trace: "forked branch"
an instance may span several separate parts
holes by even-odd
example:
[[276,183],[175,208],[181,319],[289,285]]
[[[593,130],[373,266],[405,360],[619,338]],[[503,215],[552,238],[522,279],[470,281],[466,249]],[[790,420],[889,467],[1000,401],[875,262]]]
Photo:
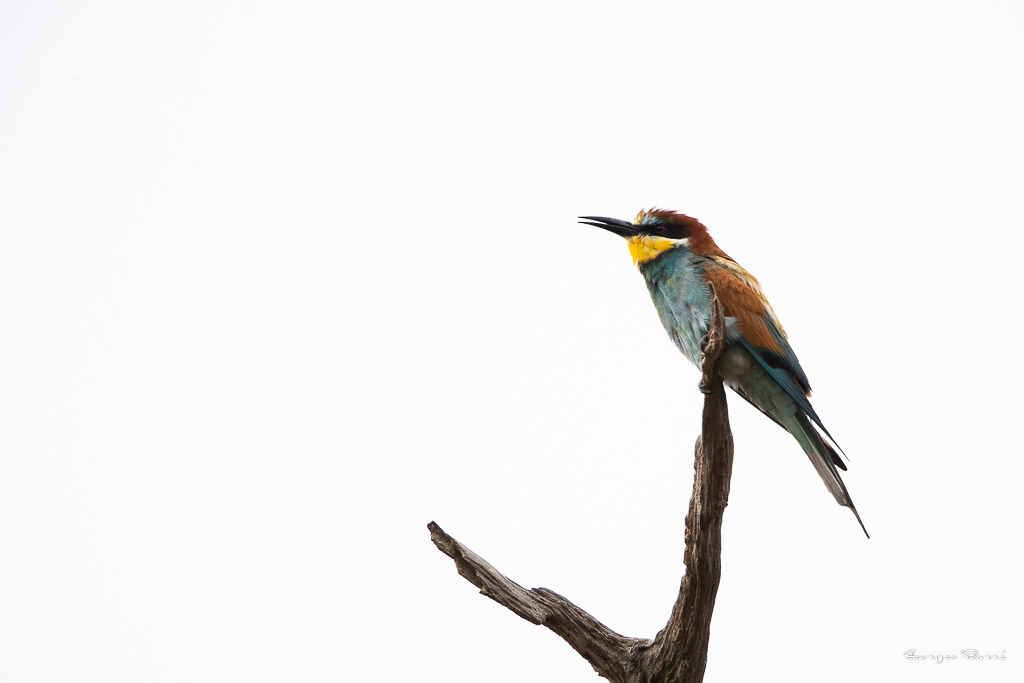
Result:
[[434,521],[428,525],[432,540],[439,549],[454,560],[459,573],[484,594],[531,623],[544,625],[564,639],[592,665],[598,674],[615,683],[699,683],[704,678],[712,614],[721,574],[721,526],[728,499],[733,459],[733,444],[724,389],[715,367],[725,347],[723,310],[712,288],[712,322],[703,352],[701,389],[705,394],[701,436],[696,443],[694,488],[686,518],[685,574],[667,626],[652,640],[621,636],[563,597],[545,588],[524,589],[443,531]]

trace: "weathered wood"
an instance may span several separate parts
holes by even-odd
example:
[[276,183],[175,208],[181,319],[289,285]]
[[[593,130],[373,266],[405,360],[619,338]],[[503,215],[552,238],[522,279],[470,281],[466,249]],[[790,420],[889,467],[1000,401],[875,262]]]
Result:
[[694,488],[686,518],[685,574],[681,582],[680,591],[666,627],[652,640],[626,637],[616,633],[560,595],[544,588],[524,589],[443,531],[435,522],[428,524],[434,544],[455,561],[459,574],[479,588],[482,593],[532,623],[546,626],[565,640],[592,665],[599,675],[615,683],[701,683],[705,671],[712,614],[721,574],[721,527],[728,500],[733,459],[733,445],[725,393],[715,367],[725,347],[723,311],[712,287],[712,322],[703,352],[701,390],[705,395],[701,436],[696,443]]
[[723,383],[715,368],[725,346],[723,313],[720,303],[712,290],[713,323],[702,358],[702,383],[705,393],[701,435],[696,442],[694,487],[686,520],[685,574],[681,581],[680,592],[665,629],[659,633],[648,655],[651,661],[649,681],[699,683],[703,679],[710,635],[710,625],[721,574],[721,528],[729,494],[733,461],[733,444]]
[[439,549],[455,561],[459,574],[479,588],[480,592],[531,623],[546,626],[565,640],[593,666],[597,672],[612,681],[625,683],[634,679],[630,677],[631,669],[635,668],[635,651],[651,644],[650,640],[624,637],[616,633],[563,597],[545,588],[526,589],[509,579],[484,560],[444,532],[434,521],[428,524],[432,540]]

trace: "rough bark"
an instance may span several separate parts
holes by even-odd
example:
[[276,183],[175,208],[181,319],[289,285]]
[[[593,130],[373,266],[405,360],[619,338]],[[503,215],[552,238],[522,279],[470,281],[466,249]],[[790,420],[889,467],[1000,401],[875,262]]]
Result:
[[685,574],[682,579],[679,594],[666,627],[652,640],[621,636],[561,596],[545,588],[524,589],[432,523],[428,525],[434,545],[455,561],[459,573],[487,596],[532,623],[546,626],[565,640],[594,667],[598,674],[614,683],[700,683],[705,671],[712,614],[721,574],[721,525],[728,500],[733,459],[733,444],[724,389],[715,367],[724,349],[724,318],[720,304],[712,289],[712,323],[702,357],[701,391],[705,393],[701,436],[696,443],[694,488],[686,518]]

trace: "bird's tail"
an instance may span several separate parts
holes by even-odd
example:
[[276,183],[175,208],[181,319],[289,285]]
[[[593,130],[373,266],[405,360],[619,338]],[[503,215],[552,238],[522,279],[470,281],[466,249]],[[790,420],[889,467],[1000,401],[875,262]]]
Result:
[[798,410],[795,419],[796,424],[789,430],[801,445],[811,462],[829,490],[840,505],[851,509],[866,536],[870,537],[842,480],[836,468],[836,461],[842,466],[842,462],[838,457],[835,452],[812,425],[806,416]]

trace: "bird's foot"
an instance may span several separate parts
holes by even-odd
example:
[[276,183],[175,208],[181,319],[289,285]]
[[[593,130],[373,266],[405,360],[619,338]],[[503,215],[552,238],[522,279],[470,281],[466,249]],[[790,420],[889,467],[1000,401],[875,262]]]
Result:
[[709,395],[713,393],[713,389],[708,386],[703,379],[698,383],[698,388],[701,392],[701,393],[705,395]]
[[704,335],[701,339],[699,343],[699,348],[702,354],[706,351],[707,346],[710,340],[710,333]]

